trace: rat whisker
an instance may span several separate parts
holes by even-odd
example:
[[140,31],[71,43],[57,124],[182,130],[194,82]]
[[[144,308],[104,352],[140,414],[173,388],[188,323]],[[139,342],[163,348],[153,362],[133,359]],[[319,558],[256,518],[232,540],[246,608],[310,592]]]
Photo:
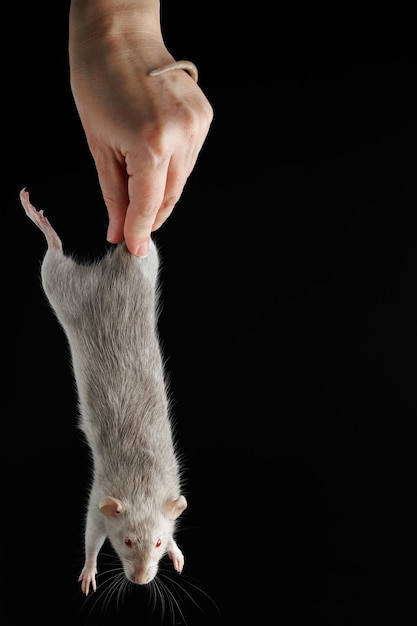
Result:
[[124,581],[124,575],[123,568],[119,566],[104,571],[97,575],[97,579],[101,581],[95,592],[85,596],[82,606],[80,610],[84,610],[89,609],[87,615],[90,619],[98,607],[101,615],[104,615],[109,608],[112,599],[120,586],[122,586]]
[[[182,602],[184,605],[184,598],[197,608],[202,613],[208,615],[213,609],[217,615],[220,614],[220,610],[214,599],[207,592],[194,582],[191,577],[183,574],[180,578],[173,575],[171,571],[167,570],[166,572],[161,572],[159,576],[164,578],[164,586],[171,595],[175,595],[178,599],[182,595]],[[202,607],[203,599],[206,603],[206,608]]]
[[117,595],[116,604],[118,608],[121,606],[124,598],[130,590],[131,584],[126,578],[123,571],[119,575],[119,587],[117,591]]
[[166,602],[170,609],[170,613],[173,620],[175,620],[178,613],[183,623],[187,626],[187,621],[185,617],[184,613],[180,605],[180,601],[176,598],[174,594],[160,577],[155,581],[161,596],[165,601],[163,604],[164,607]]
[[[155,610],[158,605],[158,599],[160,603],[161,602],[164,602],[164,597],[158,584],[157,583],[157,576],[151,583],[149,587],[149,591],[150,593],[149,598],[150,602],[152,605],[152,610]],[[162,618],[164,614],[164,611],[162,611]]]
[[110,577],[106,586],[106,593],[103,599],[103,608],[104,610],[110,607],[110,604],[113,598],[116,596],[116,604],[119,605],[119,596],[120,590],[124,577],[123,572],[119,572]]

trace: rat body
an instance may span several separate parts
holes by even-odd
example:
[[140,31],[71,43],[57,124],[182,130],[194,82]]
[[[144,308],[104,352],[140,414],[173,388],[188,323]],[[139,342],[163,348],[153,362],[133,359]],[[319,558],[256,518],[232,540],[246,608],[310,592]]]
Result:
[[85,533],[85,563],[79,578],[83,594],[96,589],[97,557],[107,537],[122,562],[126,578],[138,584],[147,584],[156,576],[161,557],[167,553],[178,573],[183,570],[184,558],[174,539],[176,520],[188,504],[181,492],[180,466],[174,444],[162,358],[156,328],[158,304],[158,252],[152,241],[147,258],[135,258],[121,242],[100,260],[89,264],[81,264],[63,252],[61,240],[45,216],[31,205],[27,191],[23,189],[20,196],[25,212],[44,234],[48,245],[41,269],[43,289],[68,339],[79,400],[79,425],[91,449],[93,464],[93,478],[89,496]]

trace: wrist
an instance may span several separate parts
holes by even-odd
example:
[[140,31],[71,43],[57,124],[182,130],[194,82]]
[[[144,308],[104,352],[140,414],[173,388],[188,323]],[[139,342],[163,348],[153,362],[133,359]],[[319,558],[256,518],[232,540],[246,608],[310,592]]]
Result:
[[142,69],[143,74],[147,74],[150,70],[173,61],[172,57],[165,46],[161,32],[160,11],[160,0],[71,0],[69,23],[69,53],[72,78],[78,75],[91,74],[92,68],[97,67],[104,68],[109,63],[114,67],[127,65]]
[[71,42],[82,45],[84,41],[90,42],[94,38],[106,39],[110,42],[124,34],[134,33],[144,39],[162,39],[160,19],[160,0],[71,0],[69,19],[69,38],[71,47]]

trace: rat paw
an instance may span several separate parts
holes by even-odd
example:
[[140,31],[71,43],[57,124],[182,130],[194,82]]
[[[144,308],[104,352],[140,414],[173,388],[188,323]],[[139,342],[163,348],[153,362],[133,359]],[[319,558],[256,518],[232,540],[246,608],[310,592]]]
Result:
[[98,571],[94,568],[92,569],[84,567],[79,577],[78,582],[81,582],[81,589],[83,593],[87,596],[90,590],[90,586],[96,592],[96,584],[95,575]]
[[184,563],[184,557],[178,546],[175,545],[172,549],[168,551],[168,555],[173,564],[175,570],[179,573],[181,573],[183,569]]

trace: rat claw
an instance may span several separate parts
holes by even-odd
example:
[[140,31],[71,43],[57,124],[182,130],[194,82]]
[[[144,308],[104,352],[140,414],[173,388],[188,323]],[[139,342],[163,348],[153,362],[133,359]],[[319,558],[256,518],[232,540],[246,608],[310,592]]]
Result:
[[184,563],[184,557],[182,553],[176,545],[168,553],[168,555],[173,564],[174,569],[179,573],[181,573],[183,569]]
[[95,575],[96,571],[86,572],[82,571],[77,582],[82,582],[81,587],[82,592],[87,596],[90,590],[90,586],[95,593],[96,589],[96,584]]

